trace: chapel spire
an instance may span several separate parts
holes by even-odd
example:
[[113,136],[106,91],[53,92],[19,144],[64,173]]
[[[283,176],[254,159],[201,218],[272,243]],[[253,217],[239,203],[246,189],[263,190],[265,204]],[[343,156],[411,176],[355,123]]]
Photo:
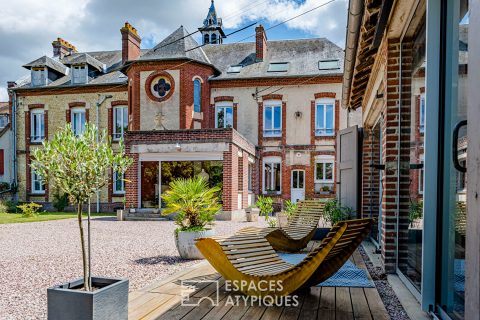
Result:
[[212,0],[206,19],[203,21],[203,25],[200,29],[202,36],[202,44],[219,44],[223,43],[223,39],[226,38],[222,28],[222,19],[217,17],[216,9],[215,7],[214,0]]

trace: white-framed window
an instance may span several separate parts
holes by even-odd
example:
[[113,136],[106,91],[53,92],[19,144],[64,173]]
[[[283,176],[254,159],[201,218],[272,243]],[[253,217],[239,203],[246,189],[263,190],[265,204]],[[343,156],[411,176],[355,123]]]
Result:
[[47,71],[45,67],[36,67],[31,69],[31,82],[32,86],[43,86],[47,84]]
[[81,135],[85,131],[86,117],[86,112],[85,108],[73,108],[71,111],[71,118],[72,128],[75,135]]
[[233,104],[229,104],[229,105],[222,104],[215,107],[215,124],[216,128],[233,128]]
[[315,136],[331,136],[335,134],[334,127],[334,116],[335,110],[334,108],[335,104],[334,100],[328,99],[320,99],[316,101],[315,122]]
[[113,192],[117,194],[120,194],[125,192],[125,187],[124,174],[119,173],[115,171],[113,174]]
[[88,67],[85,65],[75,65],[71,67],[72,73],[72,83],[74,84],[78,84],[87,83],[88,77]]
[[43,178],[39,175],[32,169],[31,172],[31,192],[33,193],[40,194],[45,193],[45,184]]
[[426,103],[425,94],[423,94],[420,96],[419,117],[419,131],[422,133],[424,133],[425,127],[425,111]]
[[335,164],[333,156],[320,156],[315,159],[314,177],[315,187],[315,193],[329,193],[333,192],[334,188],[334,174]]
[[282,135],[282,104],[279,100],[278,102],[269,102],[264,105],[263,126],[264,130],[263,135],[266,137],[278,137]]
[[201,112],[201,80],[197,78],[193,81],[194,85],[194,112]]
[[[423,165],[419,171],[418,178],[418,192],[419,194],[423,194],[424,190],[424,170]],[[424,156],[423,154],[419,156],[420,160],[420,163],[423,164],[424,164]]]
[[278,194],[281,193],[281,157],[265,157],[263,163],[263,193],[274,193]]
[[334,180],[334,161],[333,159],[331,160],[316,160],[315,165],[315,182],[333,182]]
[[33,142],[42,142],[44,139],[45,131],[44,114],[44,110],[42,109],[34,109],[30,111],[31,133],[30,141]]
[[9,122],[9,114],[0,114],[0,129],[1,129],[7,126]]
[[113,108],[113,140],[117,140],[121,139],[128,128],[128,107],[126,106],[117,106]]

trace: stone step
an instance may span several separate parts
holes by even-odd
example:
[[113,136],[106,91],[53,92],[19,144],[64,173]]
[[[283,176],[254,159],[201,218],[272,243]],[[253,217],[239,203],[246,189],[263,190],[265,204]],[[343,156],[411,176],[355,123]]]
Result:
[[126,216],[125,219],[125,221],[167,221],[169,220],[163,217],[152,217],[134,216]]
[[154,218],[163,218],[160,214],[150,213],[127,213],[126,217],[137,217]]

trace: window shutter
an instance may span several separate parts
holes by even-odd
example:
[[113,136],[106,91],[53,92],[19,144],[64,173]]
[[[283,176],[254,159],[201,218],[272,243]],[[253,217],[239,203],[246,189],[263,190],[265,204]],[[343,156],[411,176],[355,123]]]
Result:
[[4,149],[0,149],[0,175],[4,175]]

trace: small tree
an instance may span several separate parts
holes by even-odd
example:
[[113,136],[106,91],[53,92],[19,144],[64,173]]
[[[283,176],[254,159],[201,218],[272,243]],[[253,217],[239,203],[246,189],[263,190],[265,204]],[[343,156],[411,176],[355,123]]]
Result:
[[[111,146],[111,141],[104,130],[99,132],[95,126],[87,123],[84,134],[76,136],[69,124],[55,134],[52,140],[43,143],[43,148],[34,149],[31,166],[38,175],[51,182],[59,190],[68,195],[70,202],[77,207],[77,216],[80,234],[84,279],[84,287],[85,291],[91,291],[90,263],[86,260],[90,261],[90,256],[87,257],[82,219],[82,208],[99,189],[108,184],[108,171],[111,169],[123,175],[133,160],[125,156],[123,142],[119,142],[119,150],[115,153]],[[90,214],[87,222],[90,223]],[[87,246],[90,248],[90,241]]]
[[221,208],[218,202],[218,194],[220,190],[217,186],[210,188],[207,181],[203,177],[197,176],[197,177],[185,179],[181,178],[173,180],[170,184],[170,189],[161,196],[166,205],[166,209],[161,213],[165,215],[177,213],[175,221],[178,226],[177,231],[204,231],[207,225],[212,224],[215,215]]

